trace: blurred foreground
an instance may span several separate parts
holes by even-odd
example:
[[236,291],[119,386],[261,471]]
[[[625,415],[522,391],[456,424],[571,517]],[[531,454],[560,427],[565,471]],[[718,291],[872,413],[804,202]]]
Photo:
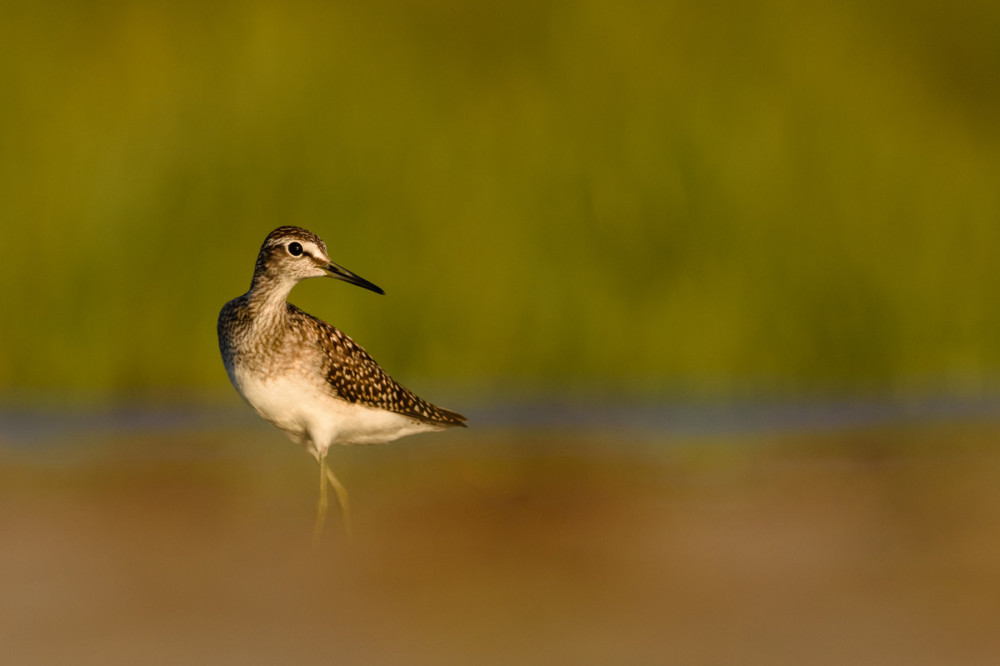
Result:
[[866,429],[830,434],[642,437],[488,429],[415,438],[386,447],[336,450],[331,462],[352,493],[357,535],[353,549],[344,544],[336,511],[318,548],[309,545],[317,481],[312,459],[267,426],[186,433],[138,433],[0,447],[0,648],[4,663],[73,664],[553,664],[697,663],[702,664],[988,664],[1000,653],[1000,485],[1000,452],[994,447],[1000,424],[953,425]]

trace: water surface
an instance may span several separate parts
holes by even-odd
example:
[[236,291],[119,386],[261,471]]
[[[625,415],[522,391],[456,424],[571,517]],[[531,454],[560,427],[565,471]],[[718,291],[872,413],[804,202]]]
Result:
[[241,415],[132,415],[127,418],[89,416],[91,422],[51,420],[45,428],[4,426],[0,458],[0,646],[10,663],[552,664],[685,663],[714,664],[987,664],[1000,650],[995,620],[1000,616],[1000,461],[999,424],[981,416],[903,423],[865,421],[836,427],[666,428],[571,427],[558,419],[481,417],[481,427],[411,438],[388,446],[335,450],[331,460],[353,496],[356,540],[349,548],[334,515],[319,546],[310,543],[317,480],[312,459],[273,429]]

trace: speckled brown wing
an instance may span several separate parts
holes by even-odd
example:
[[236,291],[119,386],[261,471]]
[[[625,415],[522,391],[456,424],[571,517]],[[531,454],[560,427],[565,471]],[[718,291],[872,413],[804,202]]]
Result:
[[317,342],[327,355],[326,380],[339,397],[349,401],[383,409],[428,422],[449,426],[465,427],[466,418],[460,414],[434,405],[420,398],[391,378],[366,351],[341,331],[323,321],[296,308],[299,314],[313,321],[319,338]]

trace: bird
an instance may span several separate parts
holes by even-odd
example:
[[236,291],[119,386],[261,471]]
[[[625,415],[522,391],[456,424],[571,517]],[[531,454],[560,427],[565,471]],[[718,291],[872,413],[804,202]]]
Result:
[[386,443],[412,434],[466,426],[467,419],[459,413],[432,404],[396,382],[359,344],[335,327],[286,301],[295,284],[313,277],[331,277],[382,295],[383,289],[331,261],[324,241],[312,232],[297,226],[280,226],[267,235],[258,254],[249,291],[222,306],[217,325],[219,348],[229,378],[235,389],[257,414],[286,433],[291,440],[305,447],[318,463],[320,490],[313,540],[321,536],[327,509],[327,483],[336,491],[347,538],[352,537],[348,493],[326,461],[331,445],[366,445]]

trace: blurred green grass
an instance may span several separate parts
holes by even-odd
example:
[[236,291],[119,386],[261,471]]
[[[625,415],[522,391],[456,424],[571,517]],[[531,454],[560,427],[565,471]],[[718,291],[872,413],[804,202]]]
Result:
[[482,391],[677,391],[696,396],[829,391],[985,391],[1000,368],[1000,315],[995,250],[1000,239],[1000,112],[1000,6],[975,0],[947,4],[839,1],[825,4],[565,1],[482,3],[453,0],[364,2],[8,2],[0,4],[0,215],[7,241],[0,267],[0,392],[9,397],[68,395],[98,400],[164,394],[230,395],[215,346],[214,321],[221,303],[245,291],[262,236],[279,224],[302,224],[326,238],[334,259],[387,289],[386,299],[330,283],[302,284],[292,300],[348,331],[403,382]]

